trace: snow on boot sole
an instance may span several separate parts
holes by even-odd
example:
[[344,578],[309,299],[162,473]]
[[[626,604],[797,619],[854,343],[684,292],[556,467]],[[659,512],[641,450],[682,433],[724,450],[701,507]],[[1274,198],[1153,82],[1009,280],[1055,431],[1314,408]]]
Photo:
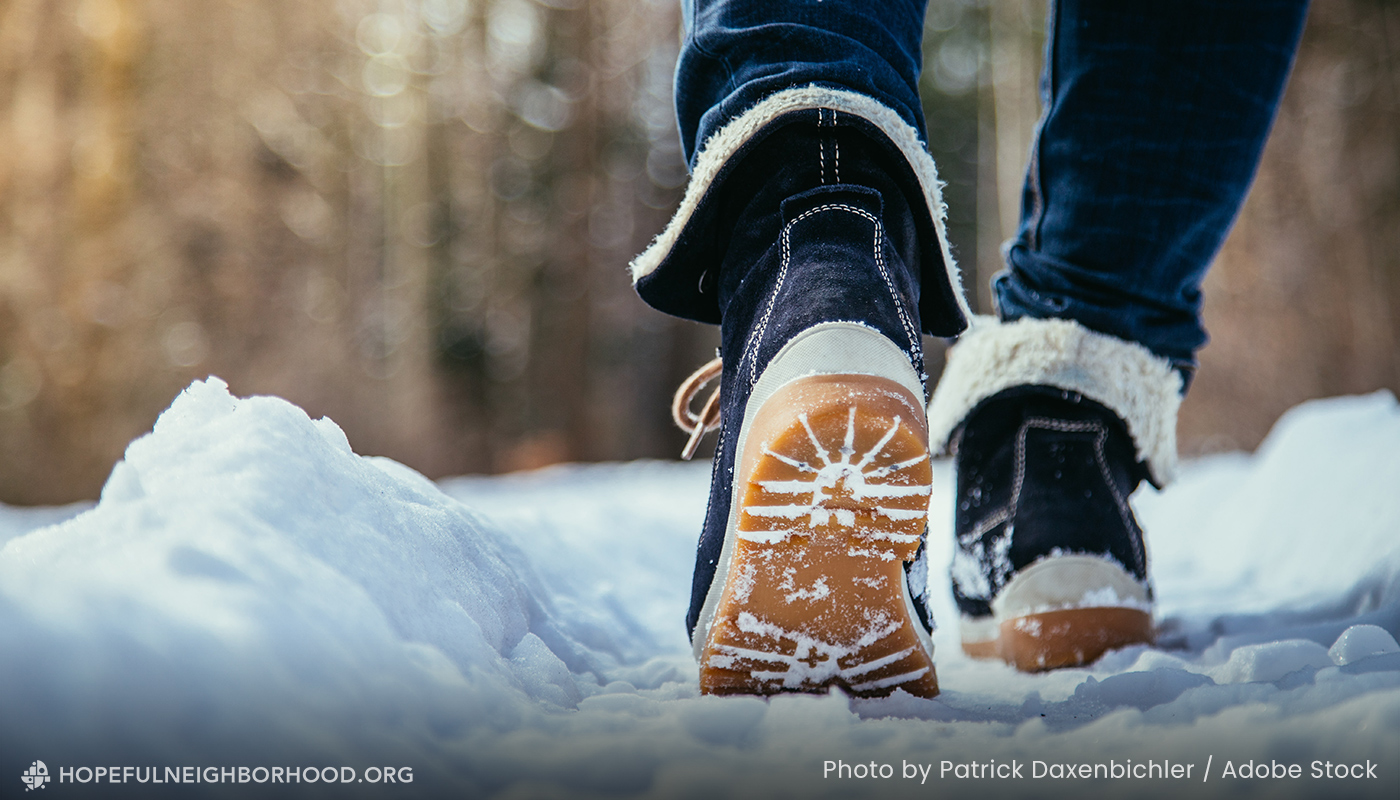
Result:
[[1114,562],[1098,556],[1070,555],[1045,558],[1016,575],[993,604],[992,619],[962,620],[962,648],[969,657],[1003,660],[1022,671],[1033,672],[1089,664],[1110,650],[1138,644],[1151,644],[1155,637],[1150,598],[1146,588]]
[[928,698],[939,692],[930,647],[909,600],[903,564],[915,557],[926,522],[931,470],[921,401],[898,382],[873,375],[844,374],[801,377],[782,386],[764,402],[750,422],[735,481],[738,510],[724,586],[701,655],[701,691],[716,694],[764,694],[823,691],[834,685],[858,696],[884,696],[898,688]]

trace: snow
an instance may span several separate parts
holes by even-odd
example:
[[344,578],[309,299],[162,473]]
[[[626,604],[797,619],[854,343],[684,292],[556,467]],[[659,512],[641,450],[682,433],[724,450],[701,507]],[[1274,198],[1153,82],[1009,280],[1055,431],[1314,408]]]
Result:
[[[1217,456],[1188,463],[1173,488],[1133,498],[1149,536],[1162,634],[1157,646],[1118,650],[1091,667],[1030,676],[961,655],[948,588],[951,508],[949,467],[935,464],[929,571],[941,697],[782,696],[771,699],[701,697],[683,626],[695,537],[707,498],[708,466],[662,462],[558,467],[520,475],[431,482],[391,460],[356,456],[338,427],[274,398],[237,399],[212,378],[190,386],[115,468],[97,506],[0,510],[0,785],[9,796],[35,759],[45,760],[58,792],[60,770],[103,765],[296,767],[411,768],[413,784],[161,786],[170,797],[280,790],[287,796],[926,796],[1180,795],[1395,796],[1400,775],[1400,407],[1388,393],[1307,403],[1286,414],[1257,454]],[[1099,764],[1104,775],[1129,764],[1193,770],[1190,778],[1053,778]],[[1377,777],[1313,778],[1312,762],[1370,765]],[[1300,765],[1299,778],[1243,778],[1245,766]],[[83,788],[106,795],[156,792],[127,775],[125,784]],[[1022,778],[959,778],[1015,764]]]
[[1352,625],[1340,636],[1329,650],[1328,656],[1337,664],[1343,666],[1377,655],[1392,654],[1400,651],[1400,646],[1392,635],[1381,627],[1373,625]]

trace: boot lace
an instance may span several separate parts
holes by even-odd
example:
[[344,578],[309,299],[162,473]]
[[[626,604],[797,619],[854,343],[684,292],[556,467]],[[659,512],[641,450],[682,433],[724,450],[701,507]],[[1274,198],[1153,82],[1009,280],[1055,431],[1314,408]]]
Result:
[[682,459],[688,460],[692,458],[705,434],[720,427],[720,389],[716,387],[697,414],[691,410],[692,403],[701,390],[721,374],[722,364],[721,359],[717,357],[701,367],[681,384],[673,397],[672,414],[675,424],[690,436],[681,454]]

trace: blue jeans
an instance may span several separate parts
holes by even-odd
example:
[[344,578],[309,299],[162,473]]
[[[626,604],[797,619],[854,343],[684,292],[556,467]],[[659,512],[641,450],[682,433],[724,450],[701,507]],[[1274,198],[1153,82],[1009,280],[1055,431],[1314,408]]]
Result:
[[[999,312],[1005,318],[1068,318],[1097,331],[1141,344],[1189,372],[1206,337],[1200,318],[1202,280],[1237,213],[1254,175],[1303,27],[1307,0],[1143,0],[1063,0],[1052,4],[1042,89],[1044,110],[1026,174],[1020,232],[1008,249],[1008,268],[992,282]],[[854,90],[883,102],[923,135],[927,131],[917,92],[925,0],[790,0],[781,3],[746,0],[683,0],[686,35],[676,74],[676,106],[684,150],[689,160],[713,132],[761,99],[781,89],[816,84]]]

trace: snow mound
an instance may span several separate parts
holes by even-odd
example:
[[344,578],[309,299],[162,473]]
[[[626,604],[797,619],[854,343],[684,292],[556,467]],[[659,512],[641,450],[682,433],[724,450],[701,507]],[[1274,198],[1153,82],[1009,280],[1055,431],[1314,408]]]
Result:
[[[478,720],[511,725],[525,702],[572,708],[580,698],[574,678],[614,664],[626,638],[591,629],[590,648],[577,643],[550,608],[550,596],[519,549],[495,528],[413,471],[388,460],[358,457],[337,426],[275,398],[234,399],[221,380],[189,386],[115,468],[96,507],[60,524],[11,538],[0,554],[0,674],[6,678],[5,718],[45,721],[24,739],[66,741],[73,731],[92,732],[79,755],[152,759],[195,754],[208,747],[279,752],[279,747],[347,754],[392,752],[419,738],[437,738]],[[276,719],[270,740],[247,735]]]
[[[929,555],[941,697],[782,696],[770,699],[700,697],[681,624],[709,467],[660,463],[560,467],[525,475],[430,482],[397,462],[354,455],[339,427],[275,398],[238,399],[213,378],[190,386],[115,468],[97,506],[0,513],[0,786],[42,758],[53,775],[81,765],[235,765],[410,768],[414,783],[402,796],[995,796],[1245,794],[1330,797],[1333,783],[1308,777],[1311,762],[1380,763],[1381,777],[1346,782],[1348,796],[1393,796],[1400,782],[1400,645],[1400,408],[1388,393],[1304,404],[1283,418],[1258,454],[1214,457],[1187,464],[1177,486],[1133,498],[1149,534],[1162,632],[1157,646],[1120,650],[1089,667],[1031,676],[962,656],[946,579],[951,553],[950,469],[937,465]],[[1192,781],[1030,778],[1031,763],[1124,765],[1129,761],[1192,764]],[[1302,765],[1304,779],[1266,785],[1223,775],[1222,768],[1275,761]],[[1021,762],[1026,778],[992,782],[958,777],[959,764]],[[265,787],[295,795],[384,794],[390,787],[357,784]],[[252,788],[202,785],[161,788],[185,796]],[[891,769],[892,778],[861,778],[854,765]],[[142,796],[146,787],[128,782],[102,789]]]
[[1338,638],[1329,651],[1329,655],[1336,664],[1343,666],[1377,655],[1400,653],[1400,646],[1389,632],[1378,625],[1352,625]]
[[1300,405],[1284,415],[1253,457],[1229,456],[1205,461],[1164,494],[1139,493],[1138,507],[1151,537],[1150,545],[1162,608],[1181,615],[1218,611],[1218,598],[1228,594],[1234,615],[1290,611],[1302,614],[1362,613],[1400,601],[1400,417],[1400,408],[1389,391],[1366,396],[1314,401]]

